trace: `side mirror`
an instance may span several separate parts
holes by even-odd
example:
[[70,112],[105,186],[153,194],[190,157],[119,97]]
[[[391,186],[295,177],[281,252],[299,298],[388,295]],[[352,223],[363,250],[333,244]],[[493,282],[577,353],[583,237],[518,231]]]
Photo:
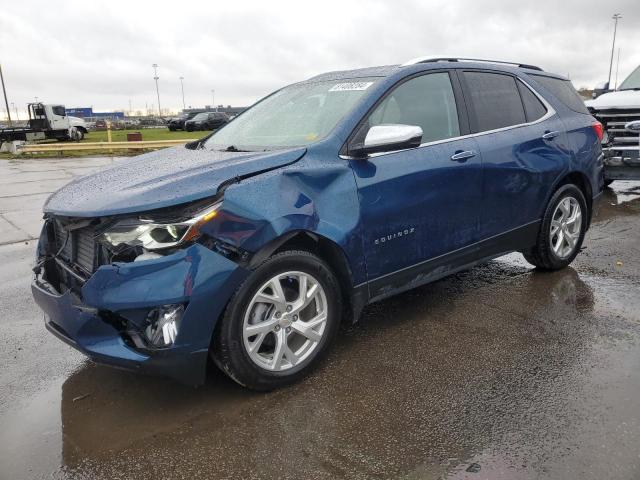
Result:
[[365,156],[372,153],[386,152],[418,147],[422,142],[423,131],[421,127],[417,126],[400,124],[388,124],[374,126],[369,129],[362,144],[357,144],[349,149],[350,154],[356,156]]
[[592,98],[594,99],[605,93],[607,93],[610,91],[608,82],[602,82],[598,84],[597,84],[594,89],[592,94]]

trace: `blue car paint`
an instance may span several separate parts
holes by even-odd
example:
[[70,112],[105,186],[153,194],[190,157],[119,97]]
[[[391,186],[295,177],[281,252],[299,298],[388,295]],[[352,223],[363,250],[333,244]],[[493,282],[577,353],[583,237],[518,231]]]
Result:
[[[101,266],[82,288],[82,305],[78,305],[68,292],[60,296],[35,283],[31,286],[36,303],[48,314],[47,327],[57,336],[100,363],[112,364],[120,367],[168,375],[184,383],[203,384],[208,350],[216,322],[226,302],[211,301],[219,297],[227,300],[249,272],[221,255],[195,243],[187,248],[161,258],[130,263]],[[153,306],[180,303],[187,305],[175,345],[167,349],[144,352],[127,345],[116,328],[105,321],[103,317],[105,311],[127,318],[145,317]]]
[[197,149],[193,150],[182,147],[174,147],[140,156],[113,167],[73,181],[50,196],[44,207],[44,212],[73,217],[91,217],[143,212],[215,196],[220,185],[227,180],[264,170],[280,167],[296,161],[304,155],[305,148],[297,148],[283,151],[262,153],[250,152],[214,152]]
[[[556,98],[554,94],[541,83],[536,81],[535,76],[523,74],[524,78],[547,99],[552,101],[562,125],[567,139],[567,148],[571,149],[573,155],[572,162],[564,167],[567,172],[579,172],[587,178],[593,197],[598,197],[604,186],[604,168],[601,144],[591,125],[595,120],[592,116],[575,112]],[[553,191],[563,175],[555,178],[551,188]]]
[[542,122],[488,135],[482,135],[477,138],[483,161],[483,201],[480,236],[486,238],[540,218],[540,205],[546,205],[545,199],[548,193],[541,185],[552,185],[555,178],[561,178],[562,171],[567,169],[572,160],[571,151],[567,143],[567,136],[563,133],[551,141],[542,140],[544,132],[565,130],[557,117],[552,117]]
[[[350,284],[366,303],[453,272],[447,252],[463,250],[467,265],[512,249],[514,243],[480,248],[489,239],[523,225],[533,232],[554,186],[569,172],[578,172],[589,179],[594,197],[601,191],[601,180],[596,167],[599,148],[590,117],[571,112],[518,68],[491,66],[495,70],[516,74],[543,93],[557,113],[545,123],[507,131],[498,139],[494,134],[461,139],[361,160],[344,158],[340,153],[352,131],[385,92],[409,75],[443,68],[433,63],[405,67],[384,67],[321,75],[309,81],[382,76],[326,138],[304,148],[249,154],[175,148],[141,156],[132,162],[71,183],[50,197],[44,211],[61,216],[90,217],[137,213],[211,197],[224,185],[224,201],[216,220],[204,225],[202,232],[255,258],[289,236],[304,231],[333,244],[343,253],[348,269]],[[193,385],[203,382],[207,351],[218,319],[232,295],[249,273],[249,269],[197,243],[160,259],[101,266],[82,288],[83,306],[74,305],[68,294],[55,296],[36,279],[33,288],[35,298],[53,322],[67,334],[54,333],[99,362],[155,373],[161,373]],[[101,319],[100,312],[113,312],[135,322],[153,306],[184,302],[187,307],[176,345],[158,352],[141,352],[125,344],[116,329]],[[568,130],[552,145],[539,140],[540,133],[552,129]],[[448,158],[459,150],[474,150],[478,154],[464,163],[453,163]],[[412,271],[399,282],[389,276],[426,262],[432,272]],[[486,68],[485,64],[466,64],[464,68]],[[451,63],[447,69],[463,68]],[[383,249],[381,243],[396,247]]]
[[[450,157],[457,151],[478,151],[475,139],[470,138],[374,157],[367,160],[350,160],[360,195],[361,236],[365,241],[364,253],[370,278],[378,277],[477,242],[482,201],[482,162],[479,154],[461,163],[451,161]],[[438,215],[424,215],[425,212],[438,212]],[[379,255],[385,248],[388,254]]]
[[[302,164],[297,163],[279,170],[229,186],[225,191],[225,199],[218,220],[206,226],[203,230],[214,237],[250,252],[257,252],[265,245],[289,232],[308,231],[330,240],[341,248],[349,260],[354,285],[366,280],[365,265],[359,233],[359,203],[353,175],[348,163],[336,156],[332,158],[314,150],[309,151]],[[281,192],[266,202],[262,201],[266,192]]]

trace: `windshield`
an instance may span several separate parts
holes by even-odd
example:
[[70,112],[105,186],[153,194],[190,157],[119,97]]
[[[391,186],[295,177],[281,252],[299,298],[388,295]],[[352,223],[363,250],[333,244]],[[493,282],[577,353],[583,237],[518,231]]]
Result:
[[639,66],[623,81],[618,90],[640,89],[640,66]]
[[327,135],[373,84],[377,78],[362,78],[354,80],[337,80],[293,85],[282,89],[267,97],[235,119],[208,139],[205,146],[210,149],[221,149],[257,150],[284,147],[304,146],[323,138]]
[[207,113],[200,113],[196,115],[191,119],[194,120],[203,120],[207,119],[208,115]]

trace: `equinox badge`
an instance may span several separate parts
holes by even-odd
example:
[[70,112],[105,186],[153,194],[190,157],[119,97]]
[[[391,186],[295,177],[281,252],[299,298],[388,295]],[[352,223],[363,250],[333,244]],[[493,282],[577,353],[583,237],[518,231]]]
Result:
[[383,244],[389,241],[402,237],[415,233],[415,227],[409,227],[394,233],[375,239],[374,242],[375,245]]

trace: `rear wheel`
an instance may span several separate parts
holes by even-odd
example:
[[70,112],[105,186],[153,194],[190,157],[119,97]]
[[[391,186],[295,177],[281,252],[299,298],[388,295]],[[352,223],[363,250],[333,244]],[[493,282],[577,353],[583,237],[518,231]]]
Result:
[[586,232],[588,213],[586,202],[581,190],[575,185],[569,184],[560,187],[553,195],[544,214],[536,245],[529,251],[523,253],[526,260],[540,269],[549,270],[555,270],[563,268],[570,264],[579,252]]
[[313,254],[303,251],[287,251],[272,256],[255,270],[233,296],[216,330],[212,352],[213,359],[219,367],[233,379],[242,385],[255,390],[269,390],[290,384],[306,376],[326,351],[336,333],[340,321],[341,303],[341,292],[335,276],[324,262]]

